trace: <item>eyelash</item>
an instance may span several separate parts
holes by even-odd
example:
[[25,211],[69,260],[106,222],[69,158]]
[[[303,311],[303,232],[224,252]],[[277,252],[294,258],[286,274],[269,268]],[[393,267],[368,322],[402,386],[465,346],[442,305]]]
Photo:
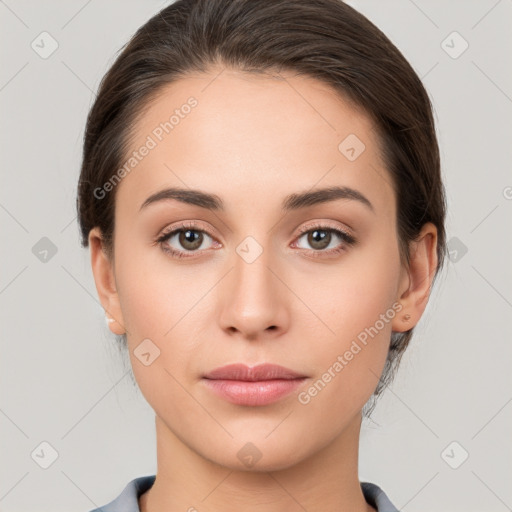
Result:
[[[333,249],[327,250],[311,250],[306,252],[311,253],[312,257],[322,257],[326,255],[333,256],[345,251],[347,246],[354,246],[358,241],[351,235],[345,231],[326,225],[318,223],[314,223],[300,228],[298,239],[300,239],[303,235],[316,230],[329,232],[335,234],[342,240],[342,244]],[[213,238],[207,231],[203,229],[197,224],[193,222],[186,222],[174,227],[167,231],[157,238],[156,242],[160,245],[163,251],[176,258],[193,258],[195,253],[201,251],[188,251],[193,253],[191,256],[185,255],[185,251],[180,251],[165,245],[166,242],[175,235],[183,231],[190,230],[203,233]]]

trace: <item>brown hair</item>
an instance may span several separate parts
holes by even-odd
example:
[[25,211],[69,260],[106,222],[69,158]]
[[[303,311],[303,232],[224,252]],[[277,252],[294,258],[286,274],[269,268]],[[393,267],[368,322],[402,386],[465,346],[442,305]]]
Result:
[[[212,65],[217,64],[251,73],[264,73],[271,70],[288,70],[317,79],[333,87],[343,99],[362,109],[375,123],[383,156],[395,190],[397,209],[397,230],[402,261],[409,262],[408,243],[416,238],[424,223],[432,222],[438,229],[438,274],[445,258],[445,195],[441,177],[439,152],[430,100],[421,80],[401,53],[377,27],[356,10],[339,0],[177,0],[154,16],[135,33],[101,81],[97,96],[88,116],[84,138],[83,159],[78,187],[77,206],[83,248],[87,247],[89,231],[97,225],[101,230],[106,251],[111,257],[113,250],[115,187],[99,199],[95,191],[110,179],[125,161],[134,125],[146,106],[168,84],[191,72],[207,72]],[[402,333],[392,333],[389,352],[383,374],[372,397],[372,406],[365,414],[373,410],[375,399],[393,379],[402,356],[412,336],[412,330]]]

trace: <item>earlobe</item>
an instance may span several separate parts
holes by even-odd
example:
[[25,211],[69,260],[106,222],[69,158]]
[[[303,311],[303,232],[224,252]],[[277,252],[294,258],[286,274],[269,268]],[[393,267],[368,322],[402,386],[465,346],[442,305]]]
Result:
[[112,333],[120,335],[126,333],[114,276],[113,263],[109,258],[104,249],[100,228],[95,227],[89,233],[89,242],[91,262],[91,266],[99,299],[105,311],[107,324]]
[[401,285],[398,300],[402,306],[401,313],[394,318],[391,328],[396,332],[405,332],[414,327],[419,321],[426,307],[437,266],[437,228],[431,223],[426,223],[422,228],[416,240],[412,241],[409,246],[410,259],[408,267],[404,272]]

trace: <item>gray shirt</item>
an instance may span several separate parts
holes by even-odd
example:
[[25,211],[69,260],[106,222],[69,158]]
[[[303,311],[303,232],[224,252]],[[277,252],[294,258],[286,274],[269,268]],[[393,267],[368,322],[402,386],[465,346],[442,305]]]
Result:
[[[140,512],[138,501],[139,496],[149,489],[155,481],[156,475],[137,477],[129,482],[119,496],[109,503],[89,512]],[[368,482],[360,482],[361,488],[364,496],[367,503],[376,508],[378,512],[399,512],[397,508],[393,505],[387,496],[381,488],[375,484]]]

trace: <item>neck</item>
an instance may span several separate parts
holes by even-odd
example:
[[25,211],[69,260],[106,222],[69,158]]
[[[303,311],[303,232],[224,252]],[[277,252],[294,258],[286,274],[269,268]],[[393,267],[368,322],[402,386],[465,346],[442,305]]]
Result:
[[358,480],[358,450],[362,415],[358,414],[334,441],[311,456],[290,467],[274,471],[243,471],[227,468],[203,457],[184,443],[170,431],[163,421],[157,416],[156,421],[157,447],[157,474],[153,486],[139,498],[140,512],[184,511],[197,512],[232,512],[242,510],[246,512],[304,512],[328,512],[376,512],[365,500]]

